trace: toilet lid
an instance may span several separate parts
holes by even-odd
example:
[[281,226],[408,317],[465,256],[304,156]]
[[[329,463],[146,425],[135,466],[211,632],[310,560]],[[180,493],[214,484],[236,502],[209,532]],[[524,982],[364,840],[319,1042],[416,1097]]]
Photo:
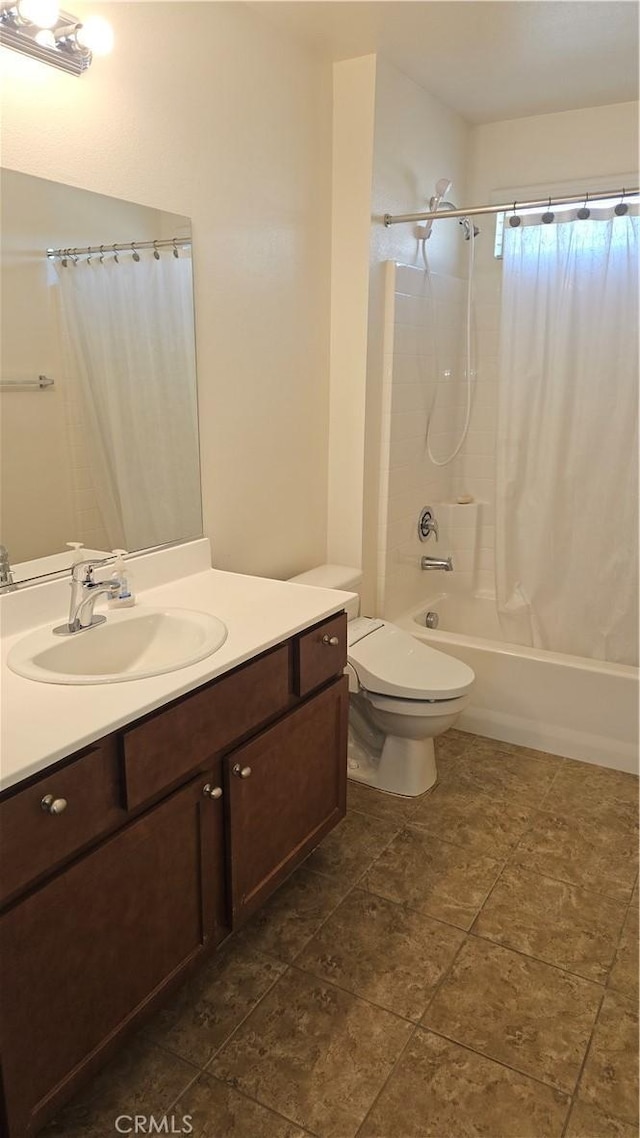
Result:
[[472,669],[459,660],[428,646],[394,625],[386,622],[371,621],[372,630],[348,646],[348,658],[358,677],[358,681],[364,689],[374,693],[423,700],[437,700],[452,699],[467,693],[473,684],[475,677]]

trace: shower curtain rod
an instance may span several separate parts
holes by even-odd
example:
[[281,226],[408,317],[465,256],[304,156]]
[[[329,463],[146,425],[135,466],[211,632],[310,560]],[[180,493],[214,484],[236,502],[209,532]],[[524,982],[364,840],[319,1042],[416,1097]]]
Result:
[[451,209],[399,215],[384,214],[383,220],[386,227],[403,222],[419,222],[445,218],[461,218],[486,214],[494,214],[506,212],[516,212],[516,206],[521,210],[543,208],[575,203],[579,201],[597,201],[638,196],[639,188],[588,192],[583,195],[572,194],[567,196],[546,198],[533,201],[516,201],[503,204]]
[[153,241],[117,243],[109,243],[98,246],[91,246],[79,248],[75,247],[70,247],[63,249],[47,249],[46,254],[49,259],[59,258],[65,256],[103,254],[137,251],[141,249],[154,249],[159,248],[191,245],[191,237],[175,237]]

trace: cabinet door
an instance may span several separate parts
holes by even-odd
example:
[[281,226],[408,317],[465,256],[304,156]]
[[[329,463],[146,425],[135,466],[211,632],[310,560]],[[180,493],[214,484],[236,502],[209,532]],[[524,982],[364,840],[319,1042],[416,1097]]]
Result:
[[348,701],[347,680],[342,678],[253,740],[226,757],[227,771],[230,847],[230,891],[232,906],[232,923],[237,926],[269,895],[291,870],[344,816],[346,795],[346,756]]
[[4,1097],[11,1136],[33,1132],[67,1098],[80,1080],[98,1066],[103,1053],[117,1035],[207,948],[216,933],[217,890],[214,878],[222,819],[222,802],[202,793],[206,784],[211,788],[211,776],[202,775],[18,903],[0,918],[0,953],[3,996],[0,1005],[0,1046],[3,1057]]

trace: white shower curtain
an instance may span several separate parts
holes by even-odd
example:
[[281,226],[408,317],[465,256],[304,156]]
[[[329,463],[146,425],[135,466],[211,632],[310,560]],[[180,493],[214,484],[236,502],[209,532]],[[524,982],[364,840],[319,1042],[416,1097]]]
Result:
[[158,260],[143,252],[139,263],[124,252],[117,263],[109,254],[101,264],[99,258],[55,266],[66,353],[71,375],[76,377],[80,387],[97,501],[112,546],[132,550],[196,536],[202,533],[194,344],[191,260],[183,249],[176,259],[171,250]]
[[604,221],[586,221],[505,230],[496,493],[496,562],[498,611],[506,640],[584,657],[637,665],[638,625],[638,217],[627,216]]

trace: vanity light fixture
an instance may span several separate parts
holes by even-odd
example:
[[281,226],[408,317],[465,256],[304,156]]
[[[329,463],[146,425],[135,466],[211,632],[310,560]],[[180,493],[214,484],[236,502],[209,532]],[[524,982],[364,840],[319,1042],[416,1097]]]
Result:
[[107,54],[113,47],[113,32],[107,21],[101,17],[89,17],[84,23],[74,16],[60,10],[55,0],[0,0],[0,44],[74,75],[79,75],[88,68],[94,55]]

